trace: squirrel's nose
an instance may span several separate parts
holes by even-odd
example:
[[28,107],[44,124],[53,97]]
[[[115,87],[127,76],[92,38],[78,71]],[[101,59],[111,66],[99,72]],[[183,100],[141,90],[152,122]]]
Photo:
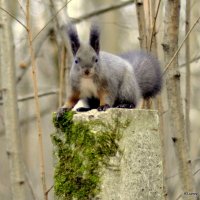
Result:
[[85,75],[89,75],[90,73],[89,69],[86,69],[85,71]]

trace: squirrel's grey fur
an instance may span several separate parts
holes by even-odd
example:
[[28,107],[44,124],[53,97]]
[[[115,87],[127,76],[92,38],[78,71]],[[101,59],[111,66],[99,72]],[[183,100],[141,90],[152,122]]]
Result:
[[152,55],[148,53],[141,51],[133,51],[131,52],[127,52],[121,55],[121,57],[128,61],[133,67],[137,81],[141,90],[141,93],[144,99],[149,99],[147,98],[153,97],[161,90],[162,84],[162,74],[160,64],[158,60]]
[[[112,107],[119,106],[122,104],[131,104],[136,106],[141,97],[146,99],[154,96],[160,92],[162,84],[162,77],[160,65],[157,59],[153,56],[151,54],[140,51],[134,51],[125,53],[119,56],[108,53],[100,50],[99,38],[100,34],[98,27],[94,25],[91,27],[90,34],[89,43],[83,43],[79,41],[78,35],[75,26],[69,25],[68,34],[74,58],[70,73],[70,80],[71,92],[76,91],[80,91],[80,98],[87,100],[91,107],[99,107],[98,98],[99,100],[98,91],[100,87],[107,92],[104,103]],[[97,101],[93,101],[93,99],[97,99]]]

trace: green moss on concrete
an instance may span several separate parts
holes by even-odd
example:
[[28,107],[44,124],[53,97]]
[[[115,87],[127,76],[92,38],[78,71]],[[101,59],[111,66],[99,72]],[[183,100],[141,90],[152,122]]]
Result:
[[[100,178],[102,165],[107,165],[109,162],[109,158],[115,155],[118,150],[118,142],[121,137],[120,131],[120,127],[124,127],[124,124],[120,126],[120,122],[115,119],[113,124],[104,124],[98,121],[86,122],[73,122],[73,115],[74,113],[70,111],[65,113],[62,119],[58,121],[55,114],[53,116],[53,123],[56,128],[56,132],[52,135],[52,139],[55,149],[55,153],[57,160],[55,167],[54,178],[54,188],[56,196],[60,200],[64,199],[67,200],[77,199],[78,200],[87,200],[92,198],[96,196],[100,191],[100,186],[101,180]],[[100,131],[94,131],[94,130],[94,126],[98,128],[96,130],[102,130]]]

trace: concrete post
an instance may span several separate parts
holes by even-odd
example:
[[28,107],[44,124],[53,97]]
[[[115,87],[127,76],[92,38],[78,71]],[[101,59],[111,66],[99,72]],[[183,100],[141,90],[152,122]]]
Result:
[[[163,194],[163,187],[162,156],[160,136],[159,135],[159,121],[157,112],[150,110],[141,110],[133,109],[135,110],[123,109],[110,109],[105,112],[98,112],[94,110],[87,112],[74,115],[74,121],[86,121],[99,120],[105,123],[114,123],[115,118],[120,122],[129,121],[128,126],[122,127],[122,136],[119,142],[119,146],[120,152],[110,159],[109,164],[102,171],[102,177],[101,191],[97,199],[106,200],[153,200],[157,199],[161,200],[164,199]],[[102,127],[103,130],[105,127]]]

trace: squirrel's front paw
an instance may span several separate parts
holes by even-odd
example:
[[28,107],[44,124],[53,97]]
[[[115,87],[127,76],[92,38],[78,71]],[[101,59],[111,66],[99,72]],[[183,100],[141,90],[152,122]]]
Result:
[[65,112],[66,112],[72,109],[66,107],[62,107],[58,109],[56,116],[57,120],[60,120]]
[[105,111],[110,108],[110,105],[106,104],[101,106],[100,106],[96,109],[99,111]]

